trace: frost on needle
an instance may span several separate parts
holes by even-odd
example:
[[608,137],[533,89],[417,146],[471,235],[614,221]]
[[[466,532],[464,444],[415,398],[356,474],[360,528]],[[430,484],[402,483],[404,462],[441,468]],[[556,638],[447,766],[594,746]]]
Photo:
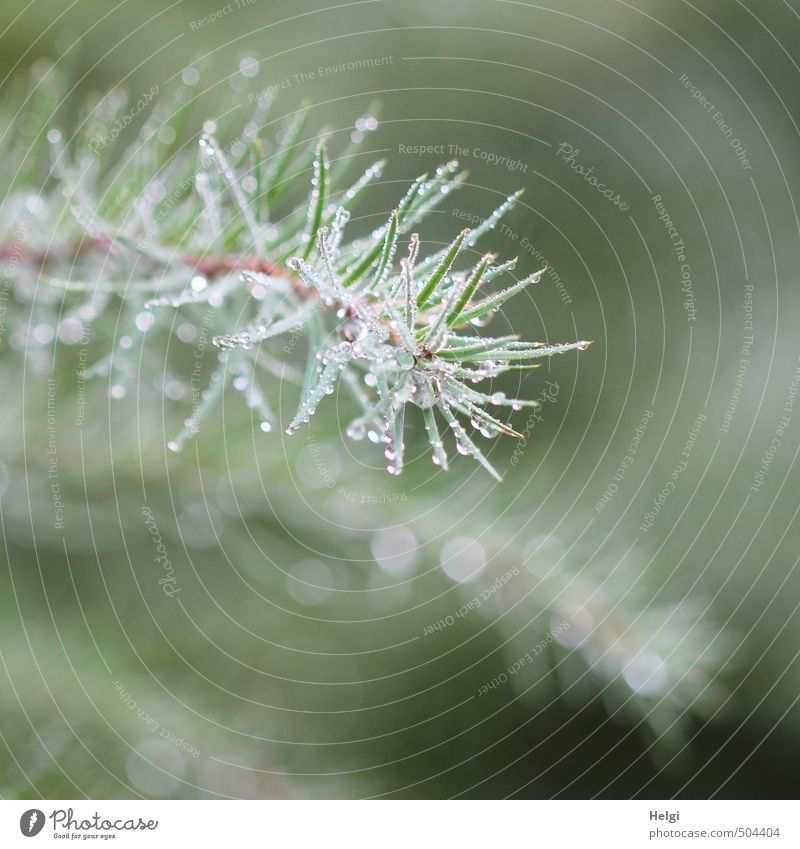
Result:
[[[241,394],[266,433],[279,426],[268,386],[276,379],[298,384],[297,409],[283,428],[291,435],[342,385],[359,408],[346,430],[349,437],[382,444],[389,473],[400,474],[404,463],[404,426],[408,407],[421,417],[435,464],[447,469],[450,445],[500,479],[479,445],[480,437],[519,436],[508,419],[512,411],[537,404],[488,389],[490,380],[508,371],[535,368],[539,359],[589,346],[585,341],[548,345],[483,330],[505,302],[540,280],[546,268],[514,279],[516,260],[502,261],[492,252],[476,253],[474,247],[516,203],[521,193],[510,196],[478,227],[460,232],[447,247],[427,253],[417,230],[428,214],[465,180],[454,161],[416,179],[382,225],[366,236],[349,237],[348,219],[368,188],[382,177],[385,162],[374,163],[355,179],[347,176],[361,140],[378,125],[372,114],[359,118],[347,144],[332,158],[327,151],[336,133],[307,134],[308,107],[291,114],[273,140],[261,134],[271,105],[269,98],[255,97],[253,115],[236,133],[205,120],[193,146],[182,143],[179,132],[191,125],[192,86],[180,85],[175,93],[156,100],[134,143],[122,149],[114,129],[125,109],[125,97],[115,91],[88,107],[80,128],[71,138],[46,122],[37,129],[13,185],[6,186],[5,219],[26,225],[2,234],[5,242],[19,247],[14,279],[19,301],[26,302],[25,262],[30,259],[49,294],[28,299],[38,327],[51,323],[54,336],[67,344],[115,303],[129,329],[86,373],[108,377],[111,398],[123,398],[127,381],[136,377],[144,335],[158,328],[186,343],[192,341],[173,311],[182,310],[198,327],[210,310],[229,331],[213,336],[218,361],[202,377],[185,378],[195,400],[192,413],[168,447],[178,452],[231,386]],[[52,90],[40,78],[28,98],[32,115],[52,117]],[[309,353],[303,370],[285,353],[302,337]],[[40,246],[43,232],[49,234],[46,256]]]

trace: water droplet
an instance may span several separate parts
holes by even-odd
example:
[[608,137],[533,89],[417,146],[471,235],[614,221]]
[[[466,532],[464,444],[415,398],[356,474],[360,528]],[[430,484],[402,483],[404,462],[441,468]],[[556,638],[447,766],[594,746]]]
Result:
[[199,81],[200,75],[197,69],[193,67],[186,67],[181,74],[181,79],[184,84],[188,86],[195,86]]
[[165,125],[160,128],[158,132],[158,140],[163,144],[169,145],[173,143],[176,137],[175,129],[171,126]]
[[483,546],[477,539],[470,537],[457,537],[447,542],[441,550],[440,559],[442,570],[453,580],[459,583],[475,579],[485,568],[487,559],[486,552]]
[[346,430],[347,436],[355,441],[359,441],[363,439],[366,434],[366,427],[364,423],[360,421],[354,421],[349,424]]
[[135,325],[139,331],[144,332],[148,330],[152,326],[155,321],[155,316],[150,312],[140,312],[135,319]]
[[254,56],[246,56],[239,62],[239,70],[242,75],[247,78],[251,78],[258,74],[259,66],[259,62]]
[[66,344],[77,344],[83,336],[84,331],[82,322],[73,317],[67,317],[60,322],[58,326],[58,336],[60,340]]
[[399,349],[395,355],[395,359],[399,368],[405,371],[407,371],[413,368],[415,363],[414,356],[408,351],[404,349]]
[[43,344],[47,344],[52,341],[55,335],[53,328],[51,325],[44,323],[36,326],[33,331],[33,336],[36,342]]
[[36,215],[40,214],[44,209],[45,205],[43,199],[38,195],[31,195],[26,202],[26,207],[31,214]]
[[179,400],[184,397],[186,391],[183,383],[178,380],[173,379],[168,381],[164,384],[164,395],[171,400]]

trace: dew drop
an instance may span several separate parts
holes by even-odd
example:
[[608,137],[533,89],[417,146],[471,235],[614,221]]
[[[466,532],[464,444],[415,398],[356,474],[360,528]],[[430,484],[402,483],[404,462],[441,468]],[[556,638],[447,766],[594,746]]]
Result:
[[239,62],[239,71],[244,77],[249,78],[256,76],[259,69],[259,62],[254,56],[246,56]]
[[139,331],[144,332],[150,328],[155,321],[155,316],[150,312],[140,312],[135,319],[135,325]]
[[32,334],[37,343],[43,344],[47,344],[54,339],[55,333],[51,325],[44,323],[36,326]]
[[395,355],[395,359],[399,368],[405,371],[411,370],[415,363],[414,356],[408,351],[404,349],[400,349]]
[[184,84],[190,86],[194,86],[199,82],[200,76],[199,71],[193,67],[186,67],[181,74],[181,78]]
[[40,214],[44,209],[45,205],[43,199],[38,195],[31,195],[26,202],[26,207],[31,214],[36,215]]
[[347,427],[346,432],[348,437],[356,441],[362,440],[366,434],[366,428],[363,422],[356,421],[350,423]]

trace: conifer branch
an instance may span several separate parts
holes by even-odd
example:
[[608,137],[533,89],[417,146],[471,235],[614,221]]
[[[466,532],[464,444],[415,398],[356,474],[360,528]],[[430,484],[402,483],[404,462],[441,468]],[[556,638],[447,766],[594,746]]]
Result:
[[[407,406],[421,409],[435,464],[448,467],[438,419],[454,437],[458,452],[475,458],[493,477],[500,477],[476,442],[477,433],[486,438],[518,433],[497,408],[522,406],[475,386],[554,354],[587,348],[589,341],[549,344],[521,341],[515,336],[475,335],[506,301],[539,281],[546,268],[491,291],[493,281],[513,272],[517,259],[499,263],[491,252],[459,269],[459,261],[517,202],[522,192],[510,196],[475,229],[462,231],[448,247],[428,252],[415,228],[466,179],[453,161],[417,178],[382,225],[366,236],[350,237],[348,222],[358,201],[383,172],[384,162],[374,163],[353,183],[344,178],[354,154],[352,142],[347,158],[331,158],[324,133],[305,138],[309,109],[301,109],[271,139],[259,131],[270,104],[261,100],[238,136],[225,140],[212,122],[204,121],[195,145],[177,149],[170,115],[184,120],[193,94],[186,85],[155,103],[135,142],[123,149],[115,133],[126,98],[116,91],[88,107],[69,141],[39,102],[52,96],[48,85],[38,79],[27,97],[30,120],[8,122],[4,150],[16,165],[6,195],[0,255],[13,260],[18,301],[36,301],[37,323],[53,321],[53,336],[69,343],[65,319],[90,324],[118,298],[132,334],[152,333],[153,324],[173,332],[174,320],[157,316],[165,309],[212,309],[219,315],[250,315],[213,339],[220,358],[198,408],[169,446],[178,451],[222,396],[221,383],[231,379],[253,408],[263,411],[262,430],[271,430],[277,421],[266,400],[270,391],[256,386],[252,370],[244,374],[238,351],[252,349],[253,358],[279,354],[268,346],[280,335],[304,335],[311,350],[296,413],[283,427],[288,434],[310,419],[342,380],[359,390],[353,394],[359,410],[347,434],[383,443],[389,472],[401,472]],[[120,398],[130,373],[126,348],[104,353],[89,373],[115,375]],[[369,115],[356,123],[355,143],[378,122]],[[310,173],[311,189],[304,198],[295,192]],[[32,297],[31,276],[47,294]],[[9,224],[23,222],[17,234]]]

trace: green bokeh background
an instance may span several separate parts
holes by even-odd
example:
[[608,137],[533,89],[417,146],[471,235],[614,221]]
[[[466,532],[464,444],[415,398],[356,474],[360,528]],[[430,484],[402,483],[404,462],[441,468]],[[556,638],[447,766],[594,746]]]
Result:
[[[536,397],[548,379],[561,387],[514,463],[515,442],[497,443],[491,454],[506,479],[498,486],[467,459],[434,476],[417,430],[406,475],[389,478],[373,446],[349,443],[343,434],[349,408],[343,396],[294,438],[256,433],[233,399],[180,456],[164,450],[182,409],[146,398],[109,403],[102,384],[91,390],[84,428],[73,428],[75,398],[60,391],[57,418],[66,530],[56,531],[48,495],[44,374],[4,348],[2,426],[4,568],[0,633],[0,792],[7,797],[505,796],[792,796],[798,751],[797,577],[800,407],[793,410],[761,487],[750,489],[784,411],[798,361],[799,12],[789,2],[420,2],[244,2],[204,27],[197,22],[225,7],[220,2],[37,2],[0,11],[2,72],[21,72],[39,57],[52,58],[76,86],[72,99],[122,84],[134,97],[193,64],[203,68],[209,117],[233,105],[231,85],[243,57],[259,59],[255,90],[286,81],[274,113],[287,115],[308,99],[315,122],[343,133],[377,99],[382,123],[366,147],[390,163],[355,227],[375,227],[409,181],[462,147],[469,183],[421,229],[424,240],[443,241],[522,185],[527,193],[490,246],[532,270],[547,261],[564,284],[560,292],[552,274],[494,321],[536,340],[594,339],[589,352],[559,357],[524,379],[525,394]],[[721,680],[709,710],[689,720],[690,744],[675,759],[652,745],[652,730],[599,695],[578,659],[554,650],[527,680],[476,699],[475,691],[547,633],[553,608],[573,594],[597,598],[647,635],[648,611],[680,600],[701,610]],[[477,584],[459,587],[438,566],[443,545],[462,538],[479,539],[489,560]],[[162,594],[140,508],[150,503],[180,580],[180,606]],[[523,567],[487,608],[432,636],[423,632],[508,569]],[[650,529],[640,530],[644,516],[670,477],[699,414],[707,416],[683,473]],[[680,269],[652,196],[660,195],[685,245],[696,316],[686,311]],[[419,551],[400,580],[375,562],[376,540],[412,540]],[[753,348],[729,428],[722,426],[737,384],[747,283],[753,284]],[[645,411],[653,412],[640,448],[609,503],[597,510]],[[630,206],[616,208],[558,155],[566,145]],[[74,380],[74,352],[60,349],[56,369],[62,388]],[[291,574],[314,575],[333,589],[310,597]],[[321,75],[319,68],[373,58],[383,64]],[[746,152],[746,169],[714,116],[718,111]],[[445,157],[403,152],[418,145],[445,146]],[[715,106],[706,111],[681,80],[682,74]],[[481,151],[519,163],[511,168],[489,163]]]

